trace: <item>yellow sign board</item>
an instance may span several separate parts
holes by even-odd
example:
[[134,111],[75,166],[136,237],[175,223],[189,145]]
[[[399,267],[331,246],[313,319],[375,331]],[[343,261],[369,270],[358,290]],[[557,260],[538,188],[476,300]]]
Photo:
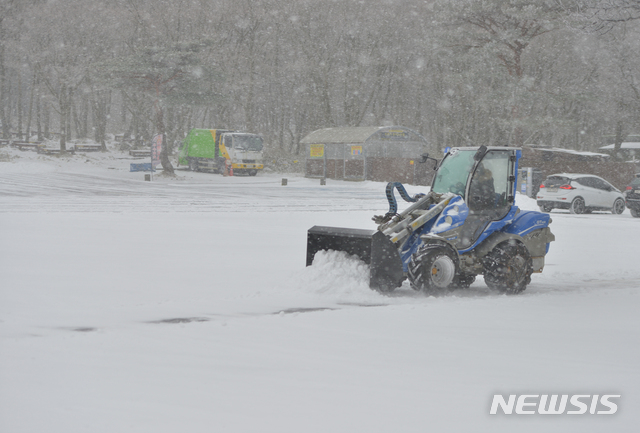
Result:
[[381,131],[380,133],[380,137],[381,139],[392,140],[408,140],[409,138],[409,134],[407,131],[401,130],[387,130],[385,131]]
[[362,150],[363,150],[362,146],[351,146],[351,155],[354,156],[358,156],[362,155]]
[[315,158],[320,158],[324,157],[324,144],[311,144],[310,147],[310,157]]

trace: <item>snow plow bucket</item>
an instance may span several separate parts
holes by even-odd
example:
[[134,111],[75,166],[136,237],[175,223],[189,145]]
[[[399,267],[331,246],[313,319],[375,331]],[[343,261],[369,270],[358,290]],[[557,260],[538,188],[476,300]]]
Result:
[[307,258],[306,265],[310,266],[313,262],[314,256],[318,251],[325,250],[343,251],[351,255],[355,255],[370,266],[370,280],[369,284],[372,289],[385,292],[390,291],[401,285],[404,278],[403,266],[396,246],[390,241],[388,237],[378,230],[370,230],[316,226],[308,230],[307,245]]

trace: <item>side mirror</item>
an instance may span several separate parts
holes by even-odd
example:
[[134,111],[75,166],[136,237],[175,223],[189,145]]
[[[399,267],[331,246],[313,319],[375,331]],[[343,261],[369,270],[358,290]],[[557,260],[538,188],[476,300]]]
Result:
[[425,154],[421,154],[421,161],[420,159],[419,163],[426,163],[428,159],[434,161],[434,169],[436,169],[438,167],[440,160],[430,157],[428,153],[423,153]]

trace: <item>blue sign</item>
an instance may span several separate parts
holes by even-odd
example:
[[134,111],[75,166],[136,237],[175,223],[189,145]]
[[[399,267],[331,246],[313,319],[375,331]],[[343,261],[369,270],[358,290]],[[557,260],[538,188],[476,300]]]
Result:
[[445,155],[449,153],[451,149],[451,147],[447,147],[444,149],[444,153]]
[[131,163],[130,166],[130,172],[145,171],[155,171],[152,167],[152,163],[141,163],[137,164]]

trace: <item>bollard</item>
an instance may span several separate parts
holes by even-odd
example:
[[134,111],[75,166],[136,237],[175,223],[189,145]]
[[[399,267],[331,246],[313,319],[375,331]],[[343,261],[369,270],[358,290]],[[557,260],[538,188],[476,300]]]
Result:
[[151,180],[151,176],[152,175],[148,174],[143,175],[145,176],[145,181],[149,181]]
[[282,186],[286,186],[288,181],[286,178],[282,178]]
[[324,178],[320,179],[320,185],[326,185],[326,180],[327,179]]

